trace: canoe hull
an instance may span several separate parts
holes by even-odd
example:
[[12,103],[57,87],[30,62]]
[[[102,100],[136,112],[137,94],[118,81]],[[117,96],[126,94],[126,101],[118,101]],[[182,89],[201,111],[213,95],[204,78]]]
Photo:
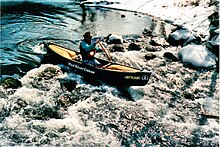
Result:
[[[104,68],[99,68],[83,64],[79,61],[73,60],[68,59],[63,57],[52,50],[47,43],[45,45],[48,51],[43,61],[43,63],[59,64],[63,64],[68,66],[72,69],[74,73],[78,74],[87,78],[95,79],[96,80],[100,80],[107,83],[108,84],[119,86],[143,86],[147,84],[151,75],[150,71],[145,72],[143,71],[137,70],[137,72],[129,71],[123,72],[125,71],[111,70],[107,70]],[[120,64],[115,63],[100,59],[96,58],[100,63],[104,65],[108,64],[112,64],[116,65],[121,66]],[[122,65],[122,66],[127,67],[123,65]]]
[[142,86],[146,85],[149,79],[151,73],[135,72],[137,73],[127,72],[120,72],[108,71],[100,69],[92,68],[89,66],[83,66],[74,62],[70,62],[69,61],[68,66],[73,69],[75,73],[79,74],[88,78],[97,79],[101,80],[109,84],[114,85],[133,86]]

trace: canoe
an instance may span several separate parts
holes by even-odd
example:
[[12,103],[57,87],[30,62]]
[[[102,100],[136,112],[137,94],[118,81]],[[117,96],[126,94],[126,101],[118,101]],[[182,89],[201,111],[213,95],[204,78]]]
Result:
[[54,43],[48,43],[44,42],[44,44],[47,50],[47,54],[45,56],[43,60],[47,63],[56,64],[63,64],[69,66],[71,70],[77,74],[87,78],[91,78],[96,80],[100,80],[106,83],[111,85],[122,86],[143,86],[147,84],[151,75],[152,71],[146,71],[139,69],[127,66],[113,62],[105,60],[98,58],[95,59],[100,62],[102,66],[96,67],[88,65],[82,63],[79,52],[72,50]]

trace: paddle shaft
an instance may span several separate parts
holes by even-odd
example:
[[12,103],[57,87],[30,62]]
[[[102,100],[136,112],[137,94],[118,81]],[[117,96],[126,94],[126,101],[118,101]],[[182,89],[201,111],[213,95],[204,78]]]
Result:
[[99,44],[101,48],[106,54],[109,60],[112,61],[112,59],[109,53],[102,43],[100,42]]

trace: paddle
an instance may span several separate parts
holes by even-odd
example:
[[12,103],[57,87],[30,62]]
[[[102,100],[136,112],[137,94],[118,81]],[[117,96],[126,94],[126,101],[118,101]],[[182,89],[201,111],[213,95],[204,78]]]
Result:
[[99,44],[101,48],[106,54],[109,60],[112,61],[112,59],[108,51],[104,46],[101,41]]

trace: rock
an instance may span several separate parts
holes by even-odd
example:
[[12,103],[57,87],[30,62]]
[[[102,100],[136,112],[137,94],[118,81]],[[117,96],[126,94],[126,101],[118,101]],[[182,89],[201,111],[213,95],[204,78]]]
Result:
[[216,57],[219,57],[219,44],[220,46],[219,40],[220,42],[219,33],[217,36],[213,37],[210,41],[206,42],[206,46],[208,50],[212,52]]
[[159,37],[155,37],[151,39],[150,44],[150,45],[157,46],[168,46],[169,45],[164,38]]
[[112,51],[115,52],[125,52],[125,49],[123,45],[119,44],[114,44],[116,45],[112,46]]
[[209,50],[210,51],[215,55],[218,57],[219,57],[219,43],[220,45],[219,40],[220,40],[219,37],[219,31],[220,33],[219,24],[219,14],[218,12],[214,12],[213,14],[208,17],[209,21],[210,21],[209,32],[210,34],[209,41],[206,42],[206,46]]
[[175,46],[179,46],[179,45],[183,46],[183,44],[187,39],[190,35],[190,33],[185,29],[178,28],[172,32],[168,37],[167,42],[172,45]]
[[194,34],[194,36],[192,33],[192,35],[187,38],[187,39],[183,44],[183,46],[185,46],[189,44],[195,44],[199,45],[201,43],[201,39],[198,35]]
[[217,27],[219,26],[219,20],[218,22],[219,18],[219,12],[215,11],[217,12],[215,12],[208,17],[209,21],[210,21],[210,25],[214,25],[212,26]]
[[145,56],[146,61],[147,60],[151,60],[157,57],[156,56],[156,55],[152,53],[147,53]]
[[163,50],[163,47],[157,46],[153,46],[146,44],[148,45],[144,45],[146,46],[145,49],[146,51],[151,52],[155,52]]
[[187,99],[191,100],[195,100],[195,98],[194,94],[187,91],[184,91],[183,94],[184,98]]
[[125,18],[126,17],[123,13],[121,16],[121,18]]
[[[52,81],[53,83],[55,79],[58,79],[58,77],[61,73],[62,74],[61,68],[58,67],[54,65],[50,65],[46,64],[45,65],[41,65],[38,70],[38,72],[32,72],[35,70],[28,72],[23,78],[22,76],[22,81],[26,86],[40,89],[45,90],[50,90],[50,87],[48,87],[48,84],[51,84]],[[33,79],[31,80],[27,80],[29,81],[23,80],[27,78],[29,79]],[[27,82],[29,83],[26,83]]]
[[122,44],[123,43],[123,39],[122,36],[114,33],[109,34],[106,38],[106,42],[109,44]]
[[205,46],[199,45],[188,45],[182,48],[181,48],[178,54],[180,60],[185,63],[189,64],[196,67],[207,68],[212,68],[216,66],[216,62],[217,60],[216,56],[209,51]]
[[[128,41],[127,42],[131,41],[135,41],[144,39],[144,36],[142,35],[137,34],[134,34],[130,35],[125,35],[122,37],[126,38],[122,41],[124,42]],[[146,39],[146,38],[145,37],[145,39]]]
[[[219,27],[215,27],[211,25],[210,24],[209,31],[210,35],[209,40],[210,40],[215,37],[215,36],[219,34]],[[219,20],[218,19],[218,21],[219,21]]]
[[61,80],[60,83],[62,88],[66,88],[67,90],[71,92],[75,87],[76,89],[77,82],[73,80]]
[[22,86],[22,83],[17,79],[13,77],[7,76],[3,77],[1,77],[0,82],[0,86],[1,84],[4,88],[8,89],[9,88],[16,89]]
[[169,52],[165,52],[163,56],[164,57],[173,61],[179,61],[178,57],[176,57],[173,53]]
[[130,45],[129,43],[128,50],[131,51],[140,51],[141,49],[140,45],[139,45],[135,43],[131,43]]
[[145,28],[143,32],[141,33],[145,36],[153,36],[153,32],[152,31]]
[[201,42],[201,38],[197,35],[193,34],[188,30],[184,28],[178,27],[168,36],[167,42],[171,45],[176,46],[185,46],[192,43],[196,44],[200,44]]

